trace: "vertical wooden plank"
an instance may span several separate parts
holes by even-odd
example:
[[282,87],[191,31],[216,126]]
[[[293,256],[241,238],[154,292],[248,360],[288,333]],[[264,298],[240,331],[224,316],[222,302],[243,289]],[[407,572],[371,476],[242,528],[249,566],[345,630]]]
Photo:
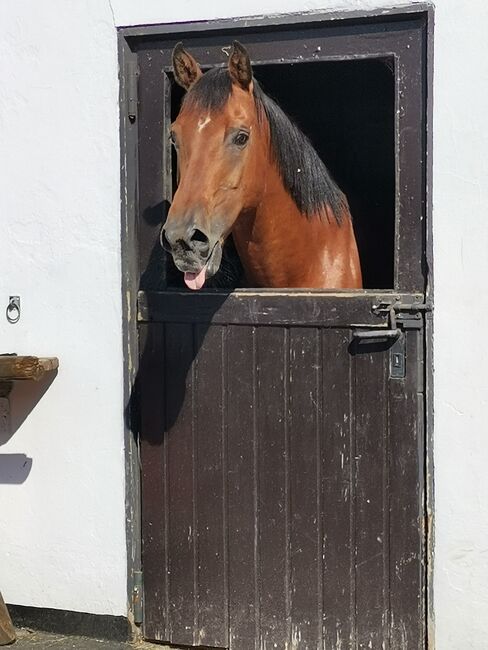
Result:
[[320,425],[320,459],[322,468],[321,495],[322,520],[323,590],[323,628],[324,648],[335,650],[355,647],[355,557],[354,528],[355,524],[354,501],[354,445],[352,424],[351,391],[351,357],[349,351],[349,330],[321,330],[322,347],[320,360],[322,412],[322,421]]
[[198,506],[195,496],[195,450],[193,412],[193,376],[192,363],[194,354],[193,339],[193,326],[182,324],[166,324],[165,364],[166,394],[167,459],[169,524],[167,537],[169,582],[168,589],[169,606],[168,610],[167,641],[182,644],[191,645],[194,641],[194,633],[196,618],[197,589],[196,562],[196,542],[197,536],[195,511]]
[[390,600],[391,604],[390,629],[391,647],[409,650],[419,650],[425,646],[425,585],[424,560],[425,556],[423,518],[424,512],[424,486],[423,463],[425,446],[423,432],[423,399],[422,331],[406,331],[406,379],[391,379],[389,385],[390,478]]
[[409,30],[408,43],[400,52],[396,60],[397,71],[396,80],[397,91],[396,124],[397,191],[396,210],[397,215],[396,232],[397,261],[395,265],[395,290],[409,292],[423,292],[426,284],[426,265],[421,262],[425,256],[425,244],[424,233],[426,212],[425,195],[426,156],[425,151],[426,93],[425,36],[425,16],[416,29]]
[[357,646],[359,648],[389,648],[387,624],[389,604],[388,593],[389,506],[388,502],[387,395],[386,377],[388,356],[386,343],[361,344],[357,346],[354,360],[355,372],[355,470],[356,492],[355,500],[356,568],[356,624]]
[[259,441],[258,461],[259,465],[258,491],[259,517],[258,543],[259,547],[260,631],[260,648],[285,648],[289,637],[289,597],[290,593],[288,519],[287,453],[287,433],[285,423],[285,369],[288,362],[285,343],[286,329],[279,327],[263,327],[257,329],[257,422]]
[[213,325],[207,326],[195,325],[194,399],[195,475],[196,481],[195,492],[198,593],[196,626],[194,640],[195,645],[227,647],[227,584],[225,571],[226,551],[225,508],[223,470],[224,463],[223,412],[224,369],[223,364],[223,341],[224,327]]
[[320,485],[320,433],[318,426],[321,404],[319,389],[320,349],[319,329],[311,328],[289,328],[289,359],[285,384],[287,388],[287,407],[289,463],[288,467],[289,487],[289,559],[290,583],[289,587],[290,609],[289,647],[295,649],[313,649],[322,647],[321,541],[319,532],[321,520]]
[[164,411],[165,395],[164,368],[165,364],[164,345],[164,326],[154,324],[140,326],[140,344],[143,351],[139,367],[140,409],[140,438],[142,498],[142,531],[143,535],[142,554],[143,568],[147,568],[144,575],[144,633],[150,638],[163,640],[168,637],[166,627],[168,610],[167,591],[167,566],[166,541],[167,527],[165,441],[165,415]]
[[256,415],[255,388],[255,364],[254,327],[229,326],[227,340],[227,426],[228,458],[227,462],[228,480],[228,537],[229,621],[229,650],[259,650],[258,622],[259,618],[259,596],[257,588],[257,573],[259,569],[259,558],[257,540],[258,520],[257,497],[258,489],[257,462],[258,454],[255,423]]
[[166,284],[166,270],[165,253],[159,243],[159,233],[171,200],[171,145],[169,139],[170,121],[170,101],[171,83],[166,73],[162,70],[162,52],[157,50],[139,52],[138,115],[137,121],[139,142],[138,173],[138,197],[140,218],[138,222],[138,253],[140,280],[139,288],[146,290],[162,290]]

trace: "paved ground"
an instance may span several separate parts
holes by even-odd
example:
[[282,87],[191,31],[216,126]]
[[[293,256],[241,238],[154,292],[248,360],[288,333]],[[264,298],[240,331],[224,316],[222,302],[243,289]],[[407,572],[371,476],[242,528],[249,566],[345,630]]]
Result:
[[170,650],[167,646],[145,643],[129,643],[108,641],[104,641],[82,637],[65,636],[30,630],[21,628],[17,630],[17,642],[10,646],[12,650],[35,649],[76,650]]

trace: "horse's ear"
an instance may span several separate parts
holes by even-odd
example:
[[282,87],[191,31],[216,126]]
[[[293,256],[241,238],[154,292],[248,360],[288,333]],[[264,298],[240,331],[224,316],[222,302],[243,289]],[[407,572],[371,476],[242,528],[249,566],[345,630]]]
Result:
[[174,48],[172,56],[174,75],[178,84],[187,90],[203,75],[200,67],[196,60],[183,48],[183,44],[179,41]]
[[252,90],[252,69],[248,53],[245,47],[237,41],[233,41],[233,46],[228,65],[230,75],[234,83],[235,83],[245,90]]

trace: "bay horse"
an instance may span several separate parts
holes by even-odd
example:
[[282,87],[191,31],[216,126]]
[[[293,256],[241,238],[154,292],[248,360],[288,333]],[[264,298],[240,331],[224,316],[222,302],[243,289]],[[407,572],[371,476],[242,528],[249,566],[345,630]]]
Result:
[[231,233],[246,276],[246,284],[253,287],[288,288],[360,288],[362,283],[359,257],[348,202],[307,138],[272,99],[265,94],[254,77],[248,53],[239,42],[234,41],[227,67],[211,69],[204,74],[195,59],[178,42],[173,51],[174,78],[186,91],[179,114],[171,126],[171,139],[177,151],[178,186],[165,223],[161,231],[161,243],[171,254],[188,287],[198,291],[219,268],[225,239]]

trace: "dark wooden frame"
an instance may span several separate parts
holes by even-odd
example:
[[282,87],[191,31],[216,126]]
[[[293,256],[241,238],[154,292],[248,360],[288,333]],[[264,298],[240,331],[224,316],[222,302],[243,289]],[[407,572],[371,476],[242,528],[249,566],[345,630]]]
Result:
[[[200,35],[205,38],[229,41],[232,35],[245,29],[267,32],[287,27],[294,30],[325,25],[343,37],[344,31],[360,26],[386,25],[398,22],[421,20],[424,24],[421,47],[426,65],[418,79],[418,107],[422,114],[423,129],[416,133],[416,124],[402,124],[411,130],[410,148],[415,146],[414,138],[419,138],[422,165],[418,168],[405,171],[407,184],[413,180],[409,174],[415,174],[419,193],[415,200],[421,207],[421,225],[412,239],[400,226],[397,230],[397,247],[408,252],[422,262],[415,270],[395,265],[395,292],[355,292],[354,297],[393,296],[399,291],[420,294],[430,305],[433,299],[431,201],[432,173],[432,100],[431,96],[433,63],[433,7],[427,4],[388,10],[294,14],[266,17],[218,20],[192,23],[119,28],[119,60],[120,64],[122,237],[125,373],[125,404],[129,403],[137,372],[138,354],[137,313],[142,320],[157,319],[158,310],[163,306],[157,297],[149,312],[145,295],[138,295],[141,271],[139,256],[141,249],[147,253],[149,242],[139,241],[137,230],[138,162],[137,158],[138,136],[137,119],[129,118],[129,113],[137,115],[136,77],[137,57],[132,47],[139,41],[163,37],[173,42],[180,39],[182,34]],[[138,447],[127,418],[126,435],[128,572],[129,614],[133,622],[139,622],[137,613],[141,571],[140,482]],[[430,639],[433,616],[431,589],[433,532],[432,521],[433,504],[432,445],[432,317],[428,313],[425,320],[426,362],[425,366],[426,406],[425,410],[426,438],[426,511],[429,515],[426,528],[429,571],[427,578],[427,609]],[[287,292],[268,292],[269,299],[276,307],[259,318],[268,318],[268,322],[283,322],[290,317],[289,307],[276,311],[277,304],[286,305],[279,297],[291,298]],[[351,294],[321,293],[322,306],[340,303],[343,318],[350,319]],[[313,301],[320,297],[314,292],[295,292],[297,298],[307,293]],[[238,292],[243,299],[252,299],[253,290]],[[405,161],[397,150],[397,172]],[[412,215],[414,208],[408,202],[401,207]],[[196,49],[203,63],[207,62],[203,51]],[[359,319],[363,325],[373,322],[369,313],[369,320]],[[401,205],[402,197],[397,195],[397,207]],[[230,300],[239,301],[239,296],[235,293]],[[405,56],[410,48],[404,42]],[[350,51],[350,59],[358,55]],[[366,307],[360,315],[367,316]]]

